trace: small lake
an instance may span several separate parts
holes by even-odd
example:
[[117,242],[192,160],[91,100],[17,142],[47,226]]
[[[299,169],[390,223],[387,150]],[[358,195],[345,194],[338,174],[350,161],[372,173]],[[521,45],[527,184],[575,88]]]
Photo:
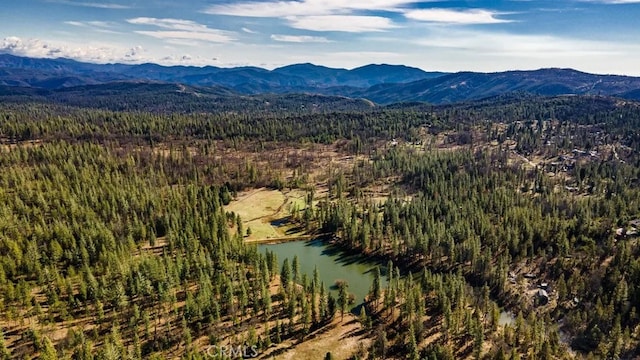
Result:
[[[345,280],[349,285],[348,291],[355,295],[354,307],[358,307],[369,292],[374,279],[374,270],[378,263],[369,261],[361,256],[348,254],[330,245],[326,244],[320,239],[304,241],[296,241],[273,244],[264,244],[258,245],[258,250],[264,254],[268,250],[276,254],[279,264],[279,272],[285,258],[288,258],[291,265],[294,256],[298,256],[300,275],[306,274],[309,281],[313,278],[314,267],[318,269],[320,280],[324,282],[326,289],[330,291],[337,297],[337,291],[332,288],[337,280]],[[510,312],[502,310],[499,319],[499,325],[512,325],[516,317]],[[386,263],[385,266],[380,265],[381,275],[381,285],[383,289],[387,286]]]
[[[348,284],[348,292],[355,295],[355,301],[354,306],[361,304],[365,296],[369,293],[374,277],[374,270],[378,263],[370,262],[360,256],[347,254],[325,243],[320,239],[315,240],[286,242],[277,244],[262,244],[257,247],[260,252],[265,253],[267,249],[275,254],[281,267],[285,258],[289,258],[290,265],[295,255],[298,257],[300,274],[306,274],[310,281],[313,277],[313,270],[317,267],[320,280],[324,282],[326,289],[332,291],[334,298],[338,292],[332,288],[337,280],[345,280]],[[381,265],[381,287],[386,287],[387,282],[385,269]]]

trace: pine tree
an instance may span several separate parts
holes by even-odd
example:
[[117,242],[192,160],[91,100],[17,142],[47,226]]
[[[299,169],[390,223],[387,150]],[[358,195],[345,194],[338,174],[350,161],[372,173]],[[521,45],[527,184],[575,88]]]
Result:
[[137,331],[135,333],[134,331],[133,351],[133,359],[137,360],[141,360],[142,358],[142,349]]
[[366,311],[366,306],[362,305],[361,307],[359,319],[360,322],[365,329],[369,329],[370,325],[370,319]]
[[372,354],[374,358],[385,359],[388,345],[388,341],[386,332],[382,326],[377,331],[376,337],[374,341],[373,347]]
[[269,325],[268,321],[264,323],[264,329],[265,329],[263,334],[264,338],[264,346],[265,348],[269,348],[272,344],[271,335],[271,329]]
[[286,291],[289,287],[291,280],[291,267],[290,267],[288,258],[287,258],[283,261],[282,270],[281,268],[280,278],[282,286]]
[[331,293],[329,293],[327,303],[327,318],[328,320],[333,318],[335,314],[336,310],[336,300]]
[[277,344],[281,343],[282,339],[281,338],[281,324],[279,320],[277,321],[275,326],[276,330],[275,341]]
[[413,326],[410,326],[408,332],[409,339],[407,345],[408,349],[409,359],[414,360],[420,360],[420,352],[417,344],[414,330]]
[[328,300],[325,294],[326,292],[324,284],[324,282],[321,282],[320,286],[319,303],[319,316],[322,321],[326,320],[328,318],[328,314],[327,303]]
[[264,283],[262,284],[261,293],[263,308],[265,315],[267,319],[270,315],[272,311],[272,303],[271,296],[269,292],[268,288]]
[[56,360],[58,359],[58,355],[56,350],[52,342],[49,338],[45,336],[43,340],[43,348],[40,357],[41,360]]
[[374,270],[374,277],[371,289],[371,295],[372,299],[375,303],[376,308],[378,305],[379,300],[381,296],[381,282],[380,276],[381,278],[380,270],[378,266],[376,266]]
[[6,348],[4,332],[0,328],[0,360],[5,360],[10,359],[11,355],[9,349]]
[[295,283],[300,283],[300,274],[299,263],[297,255],[295,255],[293,259],[291,270],[292,274],[292,281]]
[[473,323],[474,349],[475,358],[480,360],[484,341],[484,329],[477,310],[474,314],[472,323]]
[[341,322],[344,318],[344,312],[345,312],[348,305],[348,285],[346,282],[342,282],[338,287],[338,297],[337,302],[340,308],[341,316]]
[[305,296],[303,296],[302,313],[303,331],[304,329],[305,334],[309,332],[311,321],[312,323],[312,315],[311,308],[312,304],[307,300]]

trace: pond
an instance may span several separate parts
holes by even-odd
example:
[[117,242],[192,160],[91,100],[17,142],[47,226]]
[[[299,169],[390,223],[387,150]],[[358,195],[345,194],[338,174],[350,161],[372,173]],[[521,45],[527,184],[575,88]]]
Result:
[[[318,239],[305,241],[296,241],[273,244],[260,244],[257,249],[264,254],[268,250],[276,254],[280,268],[285,258],[289,259],[290,265],[295,255],[297,255],[301,274],[306,274],[310,281],[313,276],[314,267],[318,269],[320,280],[324,282],[326,288],[332,292],[334,297],[337,297],[337,291],[333,287],[337,280],[344,280],[349,284],[348,292],[355,295],[354,307],[359,306],[369,292],[374,279],[374,270],[379,264],[361,256],[348,254]],[[509,311],[501,310],[499,320],[500,325],[512,325],[516,317]],[[387,286],[386,266],[380,265],[381,277],[381,285],[383,289]]]
[[[310,281],[313,276],[313,270],[317,267],[320,279],[324,283],[326,288],[332,292],[334,297],[337,297],[337,291],[333,286],[339,280],[348,282],[348,292],[355,295],[355,306],[360,305],[370,290],[374,277],[374,268],[379,265],[360,256],[347,254],[325,243],[320,239],[315,240],[287,242],[276,244],[263,244],[258,246],[259,251],[265,254],[267,249],[276,254],[280,267],[286,257],[291,264],[293,259],[297,255],[301,275],[305,273]],[[381,265],[381,287],[386,287],[387,282],[385,269]]]

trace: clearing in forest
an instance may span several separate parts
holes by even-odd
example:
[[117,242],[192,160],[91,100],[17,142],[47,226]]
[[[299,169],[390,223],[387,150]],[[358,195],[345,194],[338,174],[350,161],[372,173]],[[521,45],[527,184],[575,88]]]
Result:
[[295,207],[299,209],[303,209],[305,205],[304,200],[305,195],[304,191],[295,189],[285,192],[261,188],[237,194],[237,198],[224,208],[228,212],[233,212],[241,217],[245,234],[248,228],[251,230],[251,234],[245,238],[248,241],[256,241],[270,239],[278,239],[290,236],[293,237],[300,236],[303,232],[296,230],[294,225],[289,224],[288,220],[291,214],[291,210]]

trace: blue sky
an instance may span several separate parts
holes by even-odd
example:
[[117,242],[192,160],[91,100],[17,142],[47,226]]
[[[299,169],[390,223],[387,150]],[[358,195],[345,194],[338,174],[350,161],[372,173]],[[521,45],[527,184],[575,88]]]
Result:
[[33,57],[64,57],[84,61],[104,63],[113,62],[135,63],[152,62],[168,65],[258,66],[272,68],[289,64],[307,62],[334,67],[351,68],[371,63],[405,64],[431,71],[481,71],[485,72],[550,67],[568,67],[595,73],[640,75],[640,0],[468,1],[354,0],[223,0],[127,0],[3,0],[4,9],[0,14],[0,52]]

